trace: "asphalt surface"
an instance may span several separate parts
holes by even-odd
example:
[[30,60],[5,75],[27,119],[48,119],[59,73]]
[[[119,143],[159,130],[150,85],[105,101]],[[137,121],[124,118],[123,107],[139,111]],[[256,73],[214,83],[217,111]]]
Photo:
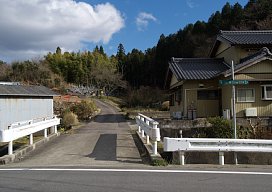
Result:
[[114,192],[139,191],[143,192],[152,191],[168,191],[207,192],[228,192],[232,191],[239,192],[266,192],[271,191],[272,184],[271,183],[272,175],[229,174],[219,173],[179,173],[157,172],[138,172],[132,171],[126,172],[112,171],[80,170],[78,171],[72,170],[14,170],[10,171],[6,170],[0,170],[0,191],[11,192],[23,191],[32,192],[44,191],[49,192],[57,192],[55,191],[66,192],[85,191],[102,192],[109,191]]
[[98,105],[102,111],[93,121],[82,127],[75,130],[68,134],[63,134],[59,137],[47,143],[28,154],[19,161],[11,164],[0,166],[0,191],[11,192],[23,191],[34,192],[39,192],[44,191],[49,192],[58,191],[62,192],[77,191],[109,191],[113,192],[130,191],[140,191],[144,192],[151,191],[184,191],[191,192],[195,191],[206,192],[227,192],[231,191],[240,192],[256,192],[271,191],[272,187],[272,166],[262,166],[240,165],[236,166],[230,165],[221,166],[217,165],[192,165],[178,166],[172,165],[165,167],[154,167],[143,164],[131,134],[131,130],[128,124],[120,113],[112,106],[97,100]]
[[10,167],[38,167],[61,166],[71,166],[75,167],[80,166],[118,167],[129,167],[131,166],[136,167],[142,165],[142,161],[137,148],[131,134],[131,130],[128,124],[122,115],[118,112],[116,108],[106,103],[97,100],[97,106],[101,109],[101,113],[89,123],[84,126],[74,130],[67,134],[63,134],[57,138],[27,154],[26,156],[22,157],[20,161],[7,165]]

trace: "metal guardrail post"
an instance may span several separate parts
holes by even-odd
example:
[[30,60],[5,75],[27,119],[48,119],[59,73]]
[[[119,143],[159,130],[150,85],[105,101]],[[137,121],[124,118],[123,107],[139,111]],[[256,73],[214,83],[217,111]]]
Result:
[[224,152],[219,152],[219,163],[220,165],[224,165]]
[[[181,165],[185,165],[185,152],[183,151],[179,151],[180,163]],[[184,137],[182,135],[182,130],[179,131],[180,134],[180,138]]]
[[181,165],[185,165],[185,152],[181,151],[180,150],[179,156],[180,154],[180,163]]

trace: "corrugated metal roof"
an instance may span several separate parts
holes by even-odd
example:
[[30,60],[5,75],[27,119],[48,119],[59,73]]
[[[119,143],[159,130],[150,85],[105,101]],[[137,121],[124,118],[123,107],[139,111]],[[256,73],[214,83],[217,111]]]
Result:
[[34,86],[16,85],[0,85],[0,96],[52,96],[59,95],[57,94],[49,89],[49,88],[42,86]]
[[177,79],[182,80],[182,79],[187,80],[196,80],[207,79],[211,79],[221,74],[225,71],[229,69],[229,66],[227,66],[222,58],[172,58],[172,60],[169,67],[170,69],[177,78]]
[[272,30],[265,30],[261,31],[220,31],[220,34],[219,34],[217,39],[220,41],[221,40],[225,40],[229,42],[230,44],[235,45],[271,45],[272,43]]

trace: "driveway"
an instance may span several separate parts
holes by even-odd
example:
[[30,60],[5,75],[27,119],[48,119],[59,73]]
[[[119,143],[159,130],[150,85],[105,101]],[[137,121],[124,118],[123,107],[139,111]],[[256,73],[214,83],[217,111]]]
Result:
[[29,153],[19,161],[7,166],[18,167],[32,167],[65,166],[86,166],[109,167],[128,167],[143,166],[138,150],[132,137],[130,127],[122,115],[112,106],[96,99],[97,106],[101,109],[101,113],[89,123],[84,126],[74,130],[67,134],[63,134],[57,138]]

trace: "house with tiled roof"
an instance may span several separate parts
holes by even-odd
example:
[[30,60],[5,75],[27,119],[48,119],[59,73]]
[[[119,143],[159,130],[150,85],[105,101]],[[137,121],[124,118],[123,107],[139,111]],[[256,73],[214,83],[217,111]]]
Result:
[[236,113],[237,117],[249,117],[253,116],[264,117],[268,117],[272,116],[272,54],[270,50],[272,49],[272,30],[264,31],[221,31],[218,35],[216,40],[210,52],[210,58],[172,58],[169,64],[169,68],[166,81],[166,86],[169,90],[171,96],[170,101],[170,111],[173,118],[184,118],[191,119],[204,117],[221,116],[225,115],[229,117],[232,113],[232,86],[221,83],[232,79],[232,75],[231,64],[234,63],[234,79],[244,83],[235,85],[235,93]]

